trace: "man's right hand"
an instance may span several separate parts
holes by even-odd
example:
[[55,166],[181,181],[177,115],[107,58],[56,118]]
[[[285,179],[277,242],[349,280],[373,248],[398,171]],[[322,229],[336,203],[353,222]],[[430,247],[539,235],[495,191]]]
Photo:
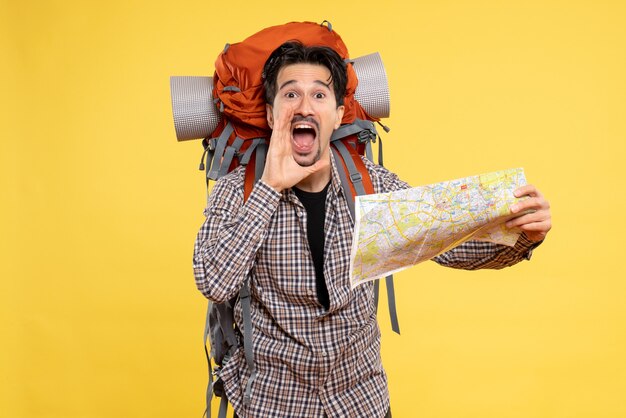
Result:
[[298,164],[294,158],[291,140],[292,132],[292,122],[294,115],[294,109],[285,105],[281,110],[275,108],[271,108],[274,113],[272,131],[269,147],[264,169],[261,180],[279,192],[296,185],[309,176],[329,166],[331,161],[321,159],[310,166],[304,167]]

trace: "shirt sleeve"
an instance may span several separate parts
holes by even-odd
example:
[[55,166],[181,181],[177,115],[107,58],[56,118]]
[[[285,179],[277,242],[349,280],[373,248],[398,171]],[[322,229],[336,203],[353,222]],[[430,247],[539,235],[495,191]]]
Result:
[[432,259],[434,261],[443,266],[466,270],[489,269],[500,269],[514,265],[523,260],[529,260],[532,254],[532,250],[542,243],[540,242],[535,243],[531,241],[522,233],[513,247],[488,242],[478,241],[468,241]]
[[269,222],[278,205],[281,194],[260,180],[256,183],[247,201],[243,203],[243,194],[242,179],[237,177],[236,172],[219,180],[211,192],[208,205],[204,212],[206,218],[198,233],[194,247],[193,266],[196,285],[205,297],[219,303],[226,301],[234,296],[239,290],[248,274],[253,267],[256,254],[267,234]]

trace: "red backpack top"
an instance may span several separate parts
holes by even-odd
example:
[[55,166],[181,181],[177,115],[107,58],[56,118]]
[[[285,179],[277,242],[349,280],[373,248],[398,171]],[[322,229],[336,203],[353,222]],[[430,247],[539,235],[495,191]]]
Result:
[[[267,124],[262,76],[263,67],[270,54],[281,44],[290,40],[297,40],[308,46],[316,45],[332,47],[344,60],[349,60],[348,50],[341,38],[331,27],[311,22],[293,22],[282,25],[266,28],[241,42],[226,46],[215,62],[215,68],[213,96],[226,118],[233,122],[236,134],[243,139],[250,139],[264,136],[269,137],[271,132]],[[353,98],[358,82],[353,66],[347,65],[348,79],[344,102],[345,110],[342,124],[353,123],[356,118],[378,120],[368,117],[359,103]]]

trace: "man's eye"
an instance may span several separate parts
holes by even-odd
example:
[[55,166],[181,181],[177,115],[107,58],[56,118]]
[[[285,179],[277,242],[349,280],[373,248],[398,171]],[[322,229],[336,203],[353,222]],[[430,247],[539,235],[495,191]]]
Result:
[[286,98],[293,98],[297,97],[296,93],[292,92],[287,92],[285,95]]
[[325,94],[320,92],[321,93],[316,93],[315,96],[315,98],[319,99],[323,99],[325,96]]

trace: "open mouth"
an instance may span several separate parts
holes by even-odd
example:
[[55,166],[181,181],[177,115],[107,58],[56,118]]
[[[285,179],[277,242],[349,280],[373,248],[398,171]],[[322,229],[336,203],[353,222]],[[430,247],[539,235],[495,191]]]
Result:
[[298,122],[294,124],[293,123],[292,132],[293,145],[296,152],[304,154],[310,152],[313,148],[317,135],[317,131],[316,127],[313,123],[305,122]]

